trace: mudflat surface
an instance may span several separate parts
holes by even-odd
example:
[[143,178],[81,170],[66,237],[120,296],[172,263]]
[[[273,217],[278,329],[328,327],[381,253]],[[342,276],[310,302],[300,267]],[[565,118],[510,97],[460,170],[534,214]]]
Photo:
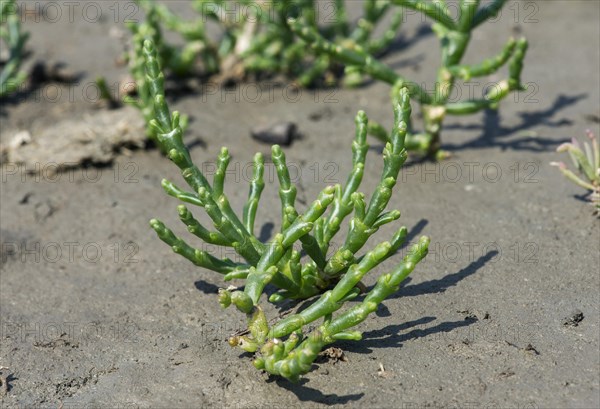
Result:
[[[599,346],[600,224],[580,197],[581,190],[564,179],[548,162],[563,159],[553,151],[559,143],[573,136],[582,138],[587,127],[599,134],[600,92],[600,4],[595,1],[510,2],[499,20],[479,29],[465,60],[470,63],[495,54],[509,35],[521,32],[531,41],[523,76],[530,90],[503,101],[500,112],[447,119],[443,145],[454,157],[440,163],[416,163],[406,166],[390,205],[400,209],[413,238],[425,233],[432,238],[431,251],[402,289],[359,327],[365,340],[336,344],[346,352],[347,362],[322,362],[297,385],[255,371],[249,358],[228,346],[224,339],[243,325],[243,317],[233,309],[220,310],[215,296],[218,288],[225,285],[217,274],[197,268],[171,252],[149,229],[148,220],[156,216],[185,236],[175,210],[177,203],[159,188],[162,177],[181,182],[175,168],[155,151],[138,151],[118,157],[112,165],[53,174],[53,158],[39,164],[38,175],[6,162],[1,169],[0,366],[8,367],[8,391],[1,399],[1,407],[105,407],[109,408],[202,407],[266,408],[340,406],[390,408],[454,407],[515,408],[591,408],[600,406]],[[221,145],[228,146],[233,156],[227,189],[234,208],[241,209],[247,193],[248,166],[255,151],[268,152],[268,147],[249,138],[251,127],[287,119],[296,123],[304,137],[285,149],[299,187],[298,202],[309,203],[326,184],[344,182],[350,167],[350,147],[356,111],[363,108],[370,117],[389,126],[392,118],[387,86],[373,83],[356,90],[300,91],[263,84],[264,90],[257,94],[255,85],[243,85],[226,92],[207,88],[205,94],[179,95],[171,106],[192,116],[187,138],[195,160],[209,173]],[[57,1],[63,17],[29,18],[24,27],[31,32],[31,60],[62,61],[81,76],[78,85],[46,84],[29,93],[2,103],[0,142],[5,143],[19,130],[29,130],[33,136],[51,124],[95,114],[99,109],[85,91],[99,74],[112,83],[126,71],[113,63],[121,49],[119,41],[107,35],[111,27],[121,27],[129,3],[97,2],[105,16],[97,21],[82,13],[84,1],[70,20],[66,4]],[[419,29],[420,17],[408,15],[399,48],[385,59],[411,78],[432,83],[438,58],[436,37]],[[278,226],[277,181],[271,167],[257,219],[265,240]],[[381,172],[380,145],[372,140],[362,191],[371,192]],[[494,76],[460,89],[480,96],[486,83],[501,78]],[[576,327],[563,322],[579,310],[584,316]],[[397,260],[392,258],[374,273],[391,268]],[[388,238],[392,229],[383,229],[375,238]],[[214,248],[214,255],[233,256]],[[365,280],[372,285],[377,274]]]

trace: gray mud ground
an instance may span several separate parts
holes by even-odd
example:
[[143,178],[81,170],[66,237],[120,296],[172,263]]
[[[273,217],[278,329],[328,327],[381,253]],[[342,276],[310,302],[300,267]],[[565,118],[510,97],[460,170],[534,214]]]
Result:
[[[138,151],[104,168],[79,169],[53,176],[52,157],[40,165],[41,175],[31,175],[9,163],[3,165],[0,218],[2,239],[0,365],[8,379],[8,391],[1,399],[1,407],[125,408],[188,407],[276,408],[345,405],[350,407],[425,408],[483,407],[488,408],[591,408],[600,406],[599,312],[600,224],[579,196],[582,192],[547,163],[562,158],[553,151],[559,143],[573,136],[583,137],[586,127],[599,133],[600,93],[600,4],[596,1],[510,2],[500,20],[478,31],[466,60],[475,61],[497,52],[510,33],[521,31],[531,43],[523,76],[531,90],[503,103],[499,113],[448,119],[443,138],[454,157],[440,164],[422,163],[406,167],[392,204],[403,211],[402,220],[414,233],[432,237],[431,253],[397,294],[361,325],[364,341],[339,343],[349,361],[321,363],[297,385],[271,378],[253,369],[250,358],[229,347],[223,339],[243,324],[239,313],[218,308],[215,293],[224,282],[214,273],[199,269],[174,254],[152,233],[147,220],[157,216],[183,234],[175,211],[176,201],[162,193],[160,178],[180,181],[175,168],[155,151]],[[276,87],[256,98],[255,89],[243,86],[233,91],[178,96],[172,105],[193,118],[187,137],[196,162],[212,163],[221,145],[229,145],[233,158],[228,191],[235,208],[241,208],[247,191],[245,171],[254,151],[269,150],[248,136],[253,125],[280,120],[296,121],[305,138],[286,149],[289,161],[298,169],[299,201],[308,202],[326,184],[344,181],[349,165],[354,114],[360,109],[388,126],[392,120],[386,85],[372,84],[358,90],[304,91],[297,97]],[[2,143],[23,128],[35,132],[68,118],[77,118],[99,109],[84,96],[85,87],[100,74],[115,82],[126,70],[113,64],[121,45],[106,34],[111,26],[120,27],[130,3],[100,2],[105,18],[89,23],[82,16],[83,1],[70,24],[66,5],[57,1],[64,15],[56,22],[29,19],[25,26],[31,33],[32,58],[64,62],[82,77],[78,85],[47,84],[2,106]],[[405,25],[403,46],[385,59],[414,79],[431,81],[437,59],[437,40],[426,32],[415,38],[420,18],[411,15]],[[273,173],[257,217],[267,239],[280,211]],[[376,142],[368,158],[364,190],[374,187],[381,165]],[[578,309],[585,317],[575,327],[562,322]],[[486,81],[500,79],[492,76],[472,88],[480,94]],[[378,273],[394,265],[393,258]],[[377,374],[383,364],[385,376]],[[388,228],[378,238],[391,234]]]

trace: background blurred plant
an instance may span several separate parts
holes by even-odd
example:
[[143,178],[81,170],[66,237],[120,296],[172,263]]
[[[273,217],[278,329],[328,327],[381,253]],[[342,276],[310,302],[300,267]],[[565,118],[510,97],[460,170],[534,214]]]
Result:
[[574,165],[580,176],[576,175],[574,172],[567,168],[566,164],[562,162],[552,162],[551,165],[559,167],[562,173],[571,181],[589,191],[589,200],[595,209],[595,213],[600,217],[600,145],[598,140],[589,129],[587,135],[591,142],[584,141],[582,150],[581,145],[574,137],[570,143],[561,144],[557,149],[557,152],[568,152]]
[[[165,4],[158,4],[153,0],[135,0],[146,13],[146,20],[141,24],[127,24],[134,37],[152,38],[167,74],[173,73],[179,76],[196,75],[203,77],[212,77],[220,81],[239,80],[251,74],[261,77],[276,74],[283,74],[298,81],[303,87],[322,83],[334,85],[343,73],[342,67],[326,55],[313,56],[304,42],[295,37],[287,23],[288,18],[302,16],[304,22],[330,41],[341,44],[350,49],[357,47],[372,53],[383,53],[391,44],[402,21],[401,9],[395,10],[388,24],[383,30],[382,36],[374,38],[374,30],[392,7],[387,1],[369,0],[364,1],[363,15],[354,25],[347,16],[345,0],[335,0],[327,12],[320,13],[318,0],[277,1],[255,0],[227,1],[223,0],[193,0],[190,5],[200,14],[194,21],[186,20],[175,14]],[[178,33],[185,44],[178,46],[168,43],[163,34],[164,30]],[[344,79],[347,84],[355,86],[361,77],[351,74]],[[217,26],[213,36],[207,27],[209,23]],[[136,68],[140,66],[134,60],[132,74],[138,74]],[[326,14],[325,21],[319,21],[319,14]],[[135,60],[143,58],[137,49]]]
[[[233,304],[247,316],[248,330],[230,337],[230,344],[256,354],[255,367],[292,380],[307,372],[323,347],[338,340],[360,340],[361,333],[351,329],[376,310],[378,305],[398,289],[400,284],[427,254],[429,239],[423,236],[410,250],[394,270],[381,276],[362,301],[337,314],[346,302],[359,296],[366,288],[361,282],[364,276],[398,251],[407,238],[407,227],[400,227],[390,241],[381,243],[360,257],[358,253],[374,233],[382,226],[398,219],[401,213],[397,210],[385,211],[402,166],[407,157],[404,144],[410,109],[408,90],[399,88],[394,99],[395,123],[383,153],[384,166],[380,181],[368,201],[358,189],[362,180],[368,147],[366,143],[368,120],[364,112],[359,112],[356,118],[356,135],[352,147],[353,168],[344,187],[338,185],[326,187],[303,214],[296,209],[296,188],[291,181],[284,153],[278,145],[272,146],[272,159],[279,181],[282,219],[280,232],[268,243],[261,242],[254,234],[255,218],[263,187],[264,160],[261,154],[256,154],[248,199],[241,218],[234,212],[224,191],[225,177],[230,159],[229,151],[223,147],[218,157],[212,186],[193,161],[183,142],[178,112],[170,113],[164,97],[164,76],[159,68],[156,51],[151,40],[144,43],[148,84],[154,103],[154,118],[150,122],[156,133],[158,143],[180,170],[191,191],[186,191],[164,179],[162,185],[167,193],[186,203],[202,207],[213,223],[215,231],[202,226],[185,205],[178,206],[180,218],[190,232],[208,244],[233,248],[245,262],[217,258],[205,251],[194,248],[178,237],[159,220],[153,219],[150,224],[160,238],[176,252],[197,265],[221,273],[226,281],[237,279],[245,280],[243,289],[230,288],[219,290],[219,302],[224,308]],[[320,294],[319,298],[300,312],[269,324],[260,304],[260,299],[269,283],[279,290],[269,297],[269,301],[278,302],[287,299],[306,299]],[[332,240],[342,227],[342,221],[352,214],[344,244],[327,257]],[[307,330],[308,325],[322,319],[321,324],[314,330]]]
[[[440,150],[442,125],[446,115],[462,115],[474,113],[487,108],[496,109],[500,101],[513,91],[520,91],[525,89],[520,80],[523,63],[528,43],[525,39],[515,40],[510,38],[500,53],[477,64],[461,64],[472,36],[472,32],[483,23],[496,16],[504,4],[506,0],[495,0],[480,8],[480,0],[459,0],[459,16],[452,18],[446,1],[401,0],[391,0],[385,3],[392,3],[398,6],[419,11],[435,22],[431,27],[440,39],[441,53],[441,64],[439,68],[433,92],[429,92],[418,84],[407,79],[376,58],[367,47],[347,47],[343,44],[337,44],[324,37],[314,26],[301,18],[290,22],[291,29],[309,44],[319,59],[326,56],[346,64],[346,69],[362,73],[393,85],[399,84],[408,88],[412,98],[420,104],[424,125],[423,133],[416,133],[410,124],[406,143],[407,149],[417,151],[423,154],[443,156]],[[493,74],[508,62],[509,78],[501,81],[489,89],[483,98],[456,102],[450,100],[457,80],[468,81],[473,78]],[[372,122],[369,133],[385,141],[390,140],[386,130]]]
[[7,55],[1,57],[4,59],[2,69],[0,73],[0,97],[4,96],[15,91],[27,79],[27,73],[19,70],[25,53],[24,46],[29,34],[22,31],[18,7],[15,0],[2,0],[0,3],[0,37],[6,46],[1,48],[7,51]]

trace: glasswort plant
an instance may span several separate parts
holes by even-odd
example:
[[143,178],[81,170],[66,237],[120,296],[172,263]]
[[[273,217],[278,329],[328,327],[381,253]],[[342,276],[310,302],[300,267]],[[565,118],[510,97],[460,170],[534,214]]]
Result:
[[[356,117],[356,133],[352,148],[352,170],[345,185],[327,186],[302,214],[296,207],[296,187],[292,184],[284,153],[278,145],[272,146],[272,158],[278,178],[282,217],[281,230],[270,243],[263,243],[254,234],[255,218],[263,187],[264,160],[262,154],[256,154],[248,198],[241,217],[234,212],[224,191],[225,177],[230,157],[228,150],[223,147],[218,157],[212,185],[192,161],[189,151],[182,142],[182,133],[177,112],[170,113],[164,97],[164,77],[160,69],[154,44],[148,40],[144,43],[148,85],[154,99],[154,118],[150,121],[162,149],[181,171],[181,175],[191,189],[187,192],[166,179],[161,183],[167,193],[185,203],[203,208],[213,222],[214,230],[204,227],[184,204],[178,207],[180,219],[191,233],[207,243],[233,248],[245,261],[241,263],[215,257],[207,252],[194,248],[155,218],[149,222],[159,237],[175,251],[196,265],[221,273],[225,280],[244,279],[243,291],[233,287],[219,290],[219,302],[224,309],[232,304],[247,316],[248,333],[231,336],[229,344],[256,354],[254,365],[258,368],[294,381],[307,372],[323,347],[338,340],[361,340],[362,334],[353,328],[374,312],[382,301],[398,290],[400,284],[427,254],[430,239],[422,236],[393,270],[380,276],[375,286],[369,290],[363,300],[340,312],[342,307],[361,293],[363,277],[396,252],[406,242],[407,227],[400,227],[390,241],[382,242],[361,256],[357,255],[373,234],[382,226],[399,219],[399,210],[385,211],[402,166],[407,157],[404,144],[408,120],[411,112],[408,91],[404,88],[398,89],[394,104],[395,123],[383,153],[384,168],[380,180],[369,200],[358,189],[362,179],[368,146],[366,142],[368,119],[362,110]],[[289,299],[304,299],[320,295],[309,307],[270,325],[261,306],[261,297],[269,283],[279,290],[269,297],[270,303]],[[343,245],[327,257],[333,237],[341,230],[343,220],[350,216],[348,231]],[[307,332],[306,326],[322,318],[321,324],[315,329]],[[293,247],[297,242],[302,246],[302,252]]]
[[[309,44],[317,56],[328,56],[345,64],[347,68],[363,73],[392,85],[406,86],[409,90],[411,97],[419,103],[423,114],[424,130],[420,133],[415,133],[409,123],[409,134],[406,141],[407,149],[430,155],[440,155],[441,131],[445,115],[464,115],[490,108],[494,109],[498,107],[499,102],[511,92],[525,89],[520,80],[523,63],[528,43],[524,38],[519,40],[509,39],[500,53],[477,64],[465,64],[461,62],[469,44],[474,30],[489,19],[495,17],[504,4],[506,0],[496,0],[480,8],[480,0],[460,0],[459,16],[454,20],[445,1],[402,0],[391,0],[395,5],[419,11],[435,21],[432,28],[440,40],[442,63],[438,70],[434,91],[430,93],[418,84],[403,77],[370,53],[368,49],[357,47],[351,48],[332,42],[325,38],[310,24],[301,19],[289,21],[291,29]],[[484,98],[455,102],[449,101],[457,80],[467,81],[472,78],[485,76],[496,72],[507,63],[509,67],[509,77],[488,90]],[[369,133],[385,141],[390,139],[386,130],[376,124],[371,123]]]
[[[326,55],[321,55],[315,58],[306,49],[306,44],[294,36],[287,24],[287,18],[302,16],[306,24],[317,30],[328,40],[341,43],[350,48],[359,47],[371,53],[383,53],[391,44],[402,21],[401,9],[396,10],[380,38],[373,37],[374,32],[392,7],[389,2],[377,0],[365,0],[363,16],[353,25],[347,15],[346,0],[336,0],[327,12],[320,12],[318,0],[279,1],[253,0],[226,1],[222,0],[196,0],[190,3],[198,13],[198,18],[192,21],[186,20],[174,13],[166,6],[151,0],[135,0],[146,13],[146,19],[141,25],[127,24],[135,37],[140,34],[151,35],[165,69],[179,76],[198,75],[198,68],[202,76],[215,76],[220,81],[243,79],[249,72],[259,76],[282,74],[297,80],[302,86],[311,86],[323,81],[332,85],[342,73],[340,66]],[[174,46],[166,41],[162,33],[166,30],[180,34],[185,43],[181,46]],[[206,27],[209,22],[217,25],[222,33],[212,36]],[[350,73],[346,78],[346,83],[354,85],[361,80],[360,76]]]

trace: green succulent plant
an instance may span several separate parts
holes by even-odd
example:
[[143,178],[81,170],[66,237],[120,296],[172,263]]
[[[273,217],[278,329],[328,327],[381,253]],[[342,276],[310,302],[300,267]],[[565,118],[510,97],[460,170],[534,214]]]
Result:
[[23,60],[25,52],[25,44],[30,34],[22,31],[18,8],[15,0],[4,0],[0,2],[0,38],[5,43],[8,50],[8,59],[3,65],[0,74],[0,97],[6,96],[19,88],[27,78],[26,72],[20,70],[21,64]]
[[[184,19],[171,11],[166,5],[157,3],[153,0],[135,0],[146,13],[146,19],[141,25],[130,23],[128,27],[134,35],[152,35],[165,70],[180,76],[190,75],[215,76],[221,80],[242,78],[251,73],[261,76],[277,74],[283,74],[298,81],[302,86],[310,86],[322,82],[333,84],[343,72],[338,64],[326,55],[315,57],[306,50],[306,44],[295,37],[287,24],[288,17],[303,16],[305,22],[331,41],[342,43],[349,48],[359,47],[373,53],[382,53],[390,46],[402,21],[402,10],[396,9],[380,37],[375,37],[374,32],[392,7],[387,1],[365,0],[362,16],[354,25],[347,16],[346,1],[336,0],[327,11],[319,9],[319,0],[278,1],[252,0],[226,1],[222,0],[193,0],[190,5],[198,12],[198,17],[192,21]],[[171,45],[164,37],[165,30],[179,34],[185,43],[180,46]],[[351,86],[360,81],[360,76],[350,74],[344,80]],[[218,25],[220,33],[211,34],[207,28],[209,22]]]
[[[302,18],[290,20],[289,26],[297,35],[308,43],[317,57],[327,56],[346,65],[346,69],[364,74],[391,85],[408,87],[412,99],[420,104],[423,117],[423,132],[415,132],[410,123],[406,143],[407,149],[431,156],[445,156],[440,150],[443,122],[446,115],[463,115],[470,114],[489,108],[496,109],[500,101],[512,92],[525,90],[520,78],[528,43],[524,38],[519,40],[509,39],[500,53],[477,64],[464,64],[462,61],[475,29],[488,20],[496,16],[504,4],[506,0],[495,0],[484,6],[480,6],[480,0],[459,0],[460,12],[457,18],[452,18],[446,1],[402,0],[392,0],[387,3],[421,12],[434,21],[432,28],[440,40],[441,62],[433,91],[429,92],[420,85],[406,78],[378,59],[367,48],[355,47],[347,47],[343,44],[333,42],[323,36]],[[509,78],[499,82],[488,90],[484,98],[456,102],[451,100],[452,93],[458,80],[468,81],[472,78],[486,76],[496,72],[507,63],[509,70]],[[385,129],[372,122],[368,132],[384,141],[389,140],[389,135]]]
[[[361,333],[353,329],[375,310],[382,301],[398,290],[400,284],[427,254],[429,239],[422,236],[392,271],[381,275],[362,301],[351,303],[364,289],[361,280],[381,263],[395,254],[406,241],[407,227],[400,227],[390,241],[380,243],[362,255],[358,254],[373,234],[382,226],[398,219],[401,213],[397,210],[385,211],[407,154],[404,145],[408,121],[411,110],[407,88],[398,88],[393,104],[395,120],[391,135],[383,152],[384,166],[380,181],[369,198],[358,190],[362,180],[368,146],[366,142],[368,123],[367,115],[361,111],[356,117],[356,133],[352,148],[352,170],[344,186],[337,185],[324,188],[315,200],[301,214],[296,204],[296,188],[291,180],[284,153],[278,145],[272,146],[272,159],[278,176],[282,218],[280,232],[268,243],[261,242],[254,234],[255,218],[264,183],[264,159],[260,153],[254,157],[253,177],[250,183],[248,199],[241,217],[234,212],[224,191],[225,177],[230,159],[229,151],[223,147],[216,162],[216,170],[211,184],[192,160],[190,153],[183,143],[179,112],[170,113],[164,97],[164,76],[160,69],[154,44],[149,39],[143,44],[147,71],[146,80],[154,102],[154,118],[150,122],[161,148],[179,169],[190,190],[187,191],[164,179],[162,185],[166,193],[187,204],[202,208],[212,221],[214,230],[204,226],[195,218],[186,204],[178,206],[179,217],[190,232],[205,243],[232,248],[245,262],[218,258],[205,251],[193,247],[156,219],[149,221],[159,238],[170,246],[172,250],[198,266],[212,270],[223,275],[225,281],[243,280],[243,289],[230,288],[219,290],[219,302],[224,309],[232,305],[247,316],[248,334],[232,336],[229,341],[231,345],[256,354],[254,364],[258,368],[294,381],[307,372],[323,347],[338,340],[361,340]],[[278,289],[268,298],[274,303],[289,299],[301,300],[319,296],[307,309],[269,324],[260,300],[268,284]],[[349,221],[343,245],[333,251],[330,244],[348,217]],[[320,321],[315,330],[307,330],[309,324],[315,324]]]
[[570,143],[563,143],[557,148],[557,152],[567,152],[571,159],[579,176],[574,172],[568,168],[564,162],[551,162],[551,165],[558,167],[565,177],[577,185],[589,191],[589,200],[595,209],[595,213],[600,217],[600,144],[592,132],[588,130],[587,135],[591,143],[584,142],[582,151],[582,146],[574,137]]

